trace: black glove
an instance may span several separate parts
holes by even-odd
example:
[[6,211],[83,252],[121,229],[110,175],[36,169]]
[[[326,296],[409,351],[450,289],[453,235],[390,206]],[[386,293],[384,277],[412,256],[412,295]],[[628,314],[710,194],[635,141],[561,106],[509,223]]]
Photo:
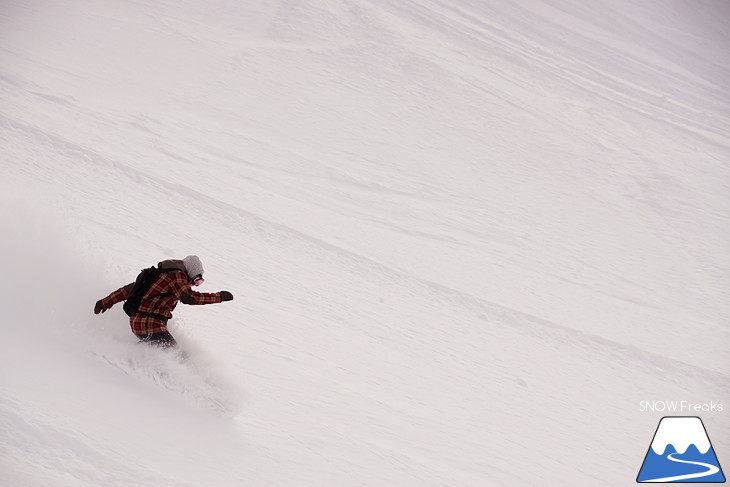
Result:
[[94,309],[94,313],[96,314],[103,313],[109,309],[103,304],[102,300],[100,300],[96,302]]
[[220,294],[221,302],[234,300],[233,299],[233,294],[228,291],[222,291],[218,294]]

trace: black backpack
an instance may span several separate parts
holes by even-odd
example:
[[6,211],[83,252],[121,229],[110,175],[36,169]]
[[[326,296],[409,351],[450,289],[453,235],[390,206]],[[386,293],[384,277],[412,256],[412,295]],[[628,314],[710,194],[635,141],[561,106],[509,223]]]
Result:
[[[124,311],[128,316],[132,316],[137,313],[142,302],[142,299],[152,284],[158,276],[164,272],[156,267],[151,267],[141,271],[137,277],[133,287],[128,296],[123,306]],[[162,293],[155,296],[158,296],[171,293]]]

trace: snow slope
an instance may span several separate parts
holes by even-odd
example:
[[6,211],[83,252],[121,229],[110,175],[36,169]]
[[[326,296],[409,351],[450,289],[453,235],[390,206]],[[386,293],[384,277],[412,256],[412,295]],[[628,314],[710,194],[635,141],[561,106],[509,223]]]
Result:
[[[678,400],[724,403],[726,411],[701,413],[721,464],[730,464],[728,319],[730,315],[730,8],[724,0],[499,1],[377,0],[179,1],[7,0],[0,11],[0,108],[2,264],[0,324],[0,485],[136,486],[331,485],[415,486],[620,485],[633,482],[662,412],[639,412],[639,401]],[[161,259],[191,254],[200,254],[207,271],[202,291],[232,290],[235,301],[207,307],[178,307],[171,329],[191,355],[188,364],[136,345],[120,306],[101,316],[90,314],[94,302]]]

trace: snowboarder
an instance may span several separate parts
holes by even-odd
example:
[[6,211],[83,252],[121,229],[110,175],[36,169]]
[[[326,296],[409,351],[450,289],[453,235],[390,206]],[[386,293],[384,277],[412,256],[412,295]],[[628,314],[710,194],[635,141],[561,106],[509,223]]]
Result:
[[[141,341],[156,344],[166,348],[176,347],[177,343],[167,328],[167,321],[172,318],[172,312],[179,301],[189,305],[213,304],[233,300],[233,295],[227,291],[221,291],[217,293],[202,293],[193,290],[191,286],[198,286],[204,282],[202,263],[196,255],[190,255],[181,260],[166,260],[159,263],[157,267],[142,272],[136,283],[131,283],[113,292],[95,303],[94,314],[104,313],[115,304],[130,298],[130,305],[136,292],[138,301],[132,309],[125,305],[125,310],[130,316],[130,324],[132,331]],[[149,270],[154,274],[144,289],[139,289],[143,274]]]

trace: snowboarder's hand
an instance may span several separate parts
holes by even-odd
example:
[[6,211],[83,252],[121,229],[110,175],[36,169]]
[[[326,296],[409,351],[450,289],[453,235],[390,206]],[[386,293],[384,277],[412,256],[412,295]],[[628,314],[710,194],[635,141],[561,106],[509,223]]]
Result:
[[94,309],[94,313],[96,314],[103,313],[107,310],[110,309],[103,305],[102,299],[96,302]]
[[222,291],[220,292],[221,302],[234,300],[233,299],[233,294],[227,291]]

